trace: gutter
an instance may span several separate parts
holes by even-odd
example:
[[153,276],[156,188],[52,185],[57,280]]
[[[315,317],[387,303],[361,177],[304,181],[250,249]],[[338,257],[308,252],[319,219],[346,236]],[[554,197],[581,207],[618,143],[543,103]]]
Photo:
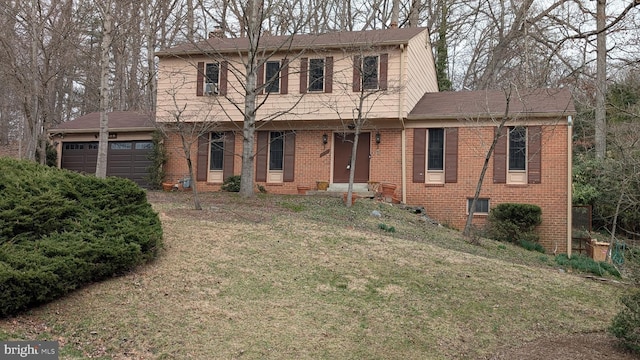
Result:
[[567,256],[571,259],[572,251],[572,189],[573,191],[572,182],[572,141],[573,119],[570,114],[567,118],[567,152],[568,150],[567,159],[567,175],[568,173],[567,182]]
[[[92,133],[100,130],[95,128],[91,128],[89,129],[49,129],[48,132],[50,135],[63,134]],[[156,129],[153,127],[131,127],[127,128],[109,128],[109,132],[138,132],[149,131],[153,131]]]
[[[426,115],[422,114],[408,115],[407,120],[457,120],[469,118],[474,119],[483,119],[500,118],[505,114],[501,113],[460,113],[456,114],[432,114]],[[564,115],[568,112],[564,110],[556,112],[512,112],[511,118],[515,119],[526,118],[556,118]]]
[[401,53],[400,60],[400,96],[398,110],[398,117],[402,127],[401,134],[401,159],[402,193],[401,195],[403,204],[407,204],[407,192],[406,188],[407,184],[407,173],[406,150],[406,126],[404,120],[405,89],[402,88],[405,84],[405,69],[406,53],[404,44],[400,44],[400,49]]

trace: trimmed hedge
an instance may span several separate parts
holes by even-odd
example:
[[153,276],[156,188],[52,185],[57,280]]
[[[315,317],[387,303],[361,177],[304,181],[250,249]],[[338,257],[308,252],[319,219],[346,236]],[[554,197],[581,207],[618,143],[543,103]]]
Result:
[[85,284],[121,274],[155,257],[162,243],[162,232],[160,220],[147,201],[145,191],[129,180],[115,177],[104,180],[68,171],[45,167],[32,162],[0,158],[0,318],[58,298]]

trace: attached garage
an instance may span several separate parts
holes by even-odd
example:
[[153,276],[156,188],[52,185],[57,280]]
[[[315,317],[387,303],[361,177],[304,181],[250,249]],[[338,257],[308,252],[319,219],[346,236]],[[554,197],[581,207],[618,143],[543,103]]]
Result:
[[[131,179],[142,187],[147,187],[148,168],[153,164],[148,158],[153,149],[152,134],[155,128],[149,117],[145,115],[132,112],[113,112],[108,114],[109,122],[109,142],[107,156],[107,176],[116,176]],[[53,142],[57,149],[59,167],[88,174],[95,174],[98,150],[99,113],[91,113],[69,122],[64,123],[49,131]]]

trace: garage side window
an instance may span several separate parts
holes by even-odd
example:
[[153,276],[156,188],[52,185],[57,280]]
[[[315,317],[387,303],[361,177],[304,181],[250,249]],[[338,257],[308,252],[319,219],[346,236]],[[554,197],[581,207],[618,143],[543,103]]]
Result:
[[130,142],[111,142],[110,145],[110,149],[113,150],[131,150],[132,148],[132,143]]

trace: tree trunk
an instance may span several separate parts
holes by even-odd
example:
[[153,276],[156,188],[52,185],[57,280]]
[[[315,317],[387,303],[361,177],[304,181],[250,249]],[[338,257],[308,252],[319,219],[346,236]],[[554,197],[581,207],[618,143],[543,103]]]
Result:
[[354,141],[352,147],[350,163],[350,168],[347,195],[346,204],[347,208],[352,206],[353,192],[353,187],[355,175],[356,165],[357,148],[359,140],[359,136],[361,131],[361,127],[357,125],[356,126],[354,137]]
[[606,45],[606,33],[605,29],[606,23],[606,0],[597,0],[597,39],[596,90],[595,128],[595,142],[596,158],[600,159],[604,159],[606,151],[606,135],[607,131],[606,118],[605,98],[606,94],[606,58],[607,54]]
[[107,168],[108,135],[109,131],[108,124],[108,117],[109,75],[109,55],[111,44],[112,20],[112,12],[110,1],[104,4],[103,21],[103,38],[101,44],[101,55],[100,106],[100,119],[99,140],[96,170],[96,177],[101,178],[106,178]]
[[246,86],[244,106],[243,142],[241,184],[239,194],[243,197],[254,197],[254,142],[256,115],[257,73],[258,67],[257,59],[258,53],[258,44],[261,33],[262,13],[259,8],[260,1],[256,0],[250,0],[247,6],[248,18],[247,34],[249,39],[249,46],[247,60],[245,67],[246,73]]
[[477,239],[474,239],[472,231],[473,219],[476,204],[481,192],[484,179],[491,158],[496,145],[501,135],[502,130],[508,119],[509,111],[509,107],[511,94],[508,92],[506,99],[505,113],[499,124],[489,149],[486,154],[480,176],[477,183],[476,188],[472,202],[469,208],[469,212],[463,232],[464,236],[471,240],[471,243],[478,244]]

